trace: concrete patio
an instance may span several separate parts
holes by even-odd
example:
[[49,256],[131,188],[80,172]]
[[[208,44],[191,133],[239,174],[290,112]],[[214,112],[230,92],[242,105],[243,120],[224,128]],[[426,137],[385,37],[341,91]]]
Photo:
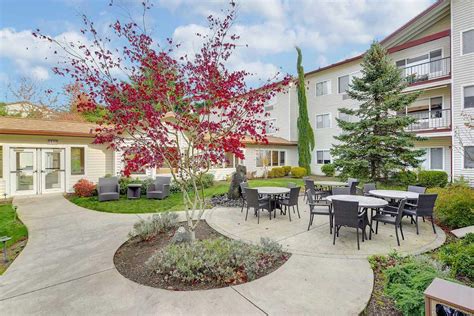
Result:
[[[246,315],[269,314],[273,315],[302,314],[323,315],[334,314],[355,315],[362,311],[370,298],[374,277],[365,256],[372,253],[387,253],[397,246],[387,227],[381,227],[379,233],[373,240],[361,243],[361,250],[357,251],[354,233],[344,228],[333,247],[326,216],[315,217],[312,229],[307,232],[308,214],[307,206],[301,203],[300,208],[302,219],[293,216],[291,224],[284,215],[270,221],[267,216],[262,216],[259,226],[252,215],[246,223],[240,209],[230,208],[217,208],[208,211],[205,216],[210,225],[227,236],[253,242],[264,236],[275,238],[293,255],[282,267],[267,276],[246,284],[213,290],[186,292],[175,292],[139,285],[121,276],[114,267],[113,256],[118,247],[128,239],[127,235],[139,215],[102,213],[81,208],[71,203],[59,195],[15,199],[20,217],[29,229],[29,240],[25,249],[0,279],[0,315],[42,314],[46,315],[123,314],[181,314]],[[444,233],[438,227],[438,235],[434,235],[428,223],[421,223],[421,234],[417,237],[412,226],[406,224],[404,240],[399,250],[405,253],[419,253],[439,246],[445,239]]]

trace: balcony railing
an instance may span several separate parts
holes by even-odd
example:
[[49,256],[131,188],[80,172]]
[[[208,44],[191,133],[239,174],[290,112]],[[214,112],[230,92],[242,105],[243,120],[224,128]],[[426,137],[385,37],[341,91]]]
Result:
[[406,115],[413,117],[416,121],[409,126],[408,129],[410,131],[435,130],[440,129],[449,129],[451,126],[451,109],[438,109],[440,110],[423,111],[421,112],[409,113]]
[[402,75],[405,76],[409,84],[425,81],[448,76],[451,74],[451,61],[450,57],[444,57],[446,58],[439,59],[416,65],[402,68]]

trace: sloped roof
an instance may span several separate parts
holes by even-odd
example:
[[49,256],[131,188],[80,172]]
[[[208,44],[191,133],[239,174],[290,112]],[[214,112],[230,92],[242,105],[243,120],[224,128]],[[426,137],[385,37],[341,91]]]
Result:
[[94,137],[94,132],[98,125],[91,123],[68,121],[38,119],[34,119],[11,117],[0,117],[0,134],[21,135],[34,135],[57,136],[86,137]]
[[[267,136],[268,143],[267,145],[271,145],[290,146],[296,146],[297,144],[297,142],[287,140],[283,138],[274,136]],[[244,141],[245,144],[254,145],[261,145],[265,146],[266,144],[258,143],[253,140],[249,138],[246,138]]]

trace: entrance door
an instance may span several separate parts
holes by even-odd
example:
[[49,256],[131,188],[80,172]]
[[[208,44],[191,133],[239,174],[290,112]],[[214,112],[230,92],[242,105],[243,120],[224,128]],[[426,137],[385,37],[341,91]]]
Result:
[[41,149],[41,193],[58,192],[64,192],[64,149]]
[[11,156],[11,178],[12,190],[16,195],[27,194],[37,194],[37,164],[36,149],[12,149]]

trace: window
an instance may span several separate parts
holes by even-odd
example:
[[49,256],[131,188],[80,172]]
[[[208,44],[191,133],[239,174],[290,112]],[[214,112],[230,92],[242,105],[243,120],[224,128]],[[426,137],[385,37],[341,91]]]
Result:
[[226,152],[225,155],[225,159],[226,159],[224,163],[224,168],[236,168],[239,163],[239,158],[236,157],[231,153]]
[[443,170],[443,148],[431,148],[430,151],[430,169],[435,170]]
[[285,151],[271,150],[256,150],[256,166],[258,167],[271,166],[284,166],[286,162],[286,158]]
[[71,174],[74,175],[84,175],[85,173],[85,148],[83,147],[72,147],[71,150]]
[[472,53],[474,52],[474,29],[471,30],[467,31],[466,31],[462,33],[462,55]]
[[472,86],[465,86],[463,89],[464,107],[465,108],[474,108],[474,85],[470,85]]
[[355,122],[357,120],[356,116],[351,115],[340,112],[338,112],[338,118],[343,121],[350,122]]
[[272,97],[265,105],[265,110],[268,111],[273,110],[277,103],[278,99],[278,98],[276,95]]
[[316,96],[320,96],[327,95],[331,93],[331,81],[322,81],[324,82],[320,82],[316,83]]
[[329,128],[330,126],[330,114],[322,114],[316,116],[316,129]]
[[430,102],[431,118],[441,118],[442,116],[442,110],[443,98],[441,97],[432,97],[431,99],[430,97]]
[[328,150],[319,150],[317,151],[316,152],[317,164],[330,164],[331,162],[330,151]]
[[265,128],[266,134],[273,134],[277,132],[276,121],[276,119],[268,119],[270,120],[266,120],[266,124]]
[[464,168],[474,168],[474,146],[465,146],[464,149]]
[[349,75],[347,75],[338,78],[338,93],[341,94],[346,92],[346,91],[349,87]]

